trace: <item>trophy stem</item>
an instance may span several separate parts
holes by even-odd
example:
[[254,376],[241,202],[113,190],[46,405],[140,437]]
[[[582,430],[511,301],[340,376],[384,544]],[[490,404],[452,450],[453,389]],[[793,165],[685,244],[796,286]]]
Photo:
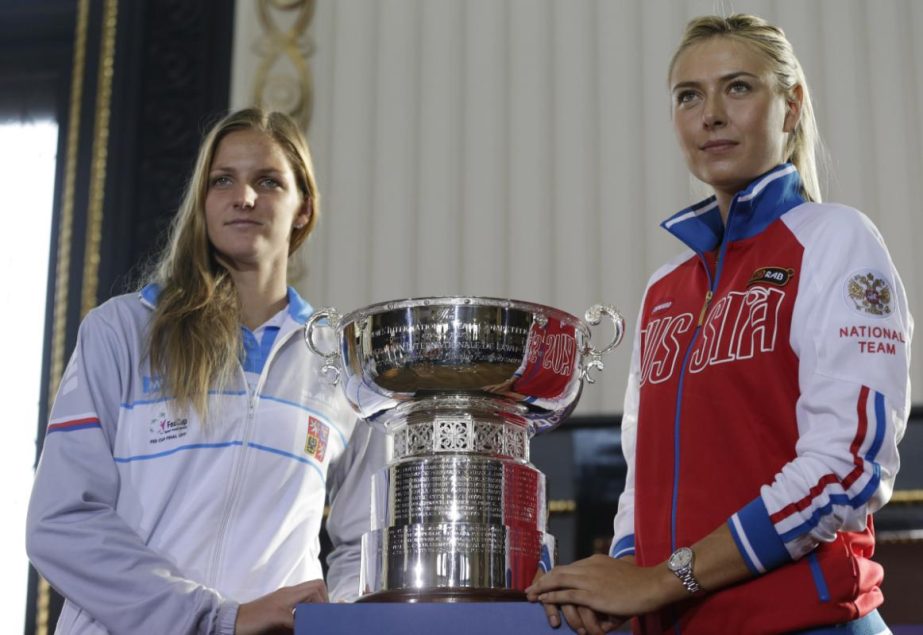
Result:
[[387,429],[394,437],[394,455],[388,466],[373,477],[372,530],[363,537],[362,551],[363,561],[362,587],[368,595],[366,601],[427,602],[524,601],[523,589],[530,584],[544,554],[553,553],[553,538],[546,533],[545,476],[528,462],[529,434],[527,422],[518,412],[495,400],[454,395],[424,398],[394,412]]

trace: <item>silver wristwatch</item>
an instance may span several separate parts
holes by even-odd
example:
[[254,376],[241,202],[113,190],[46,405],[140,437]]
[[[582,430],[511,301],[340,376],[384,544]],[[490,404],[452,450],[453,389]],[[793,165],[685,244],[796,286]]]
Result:
[[681,547],[672,553],[667,562],[668,569],[676,575],[690,594],[699,594],[705,591],[694,576],[693,572],[694,558],[694,553],[692,549],[688,547]]

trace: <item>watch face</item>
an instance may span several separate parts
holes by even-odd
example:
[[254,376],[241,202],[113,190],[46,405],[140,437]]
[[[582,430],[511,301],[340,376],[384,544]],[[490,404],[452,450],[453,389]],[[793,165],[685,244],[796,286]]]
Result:
[[693,553],[691,549],[687,547],[683,547],[674,552],[670,557],[668,565],[671,570],[675,571],[687,567],[692,563]]

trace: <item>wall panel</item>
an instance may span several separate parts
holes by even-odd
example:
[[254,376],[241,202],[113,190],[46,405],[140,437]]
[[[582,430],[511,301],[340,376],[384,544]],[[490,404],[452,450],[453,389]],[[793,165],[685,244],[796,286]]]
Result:
[[[688,175],[674,138],[666,80],[667,64],[688,18],[706,12],[754,11],[784,27],[807,72],[831,162],[825,198],[860,208],[878,224],[901,271],[916,315],[923,315],[923,260],[915,247],[923,229],[918,208],[923,192],[923,8],[912,0],[786,2],[782,0],[630,0],[318,0],[305,51],[314,71],[314,114],[309,130],[325,205],[325,220],[304,255],[310,273],[298,283],[313,303],[351,310],[369,303],[406,296],[469,294],[512,297],[550,304],[578,315],[597,300],[617,304],[633,326],[646,278],[681,247],[658,226],[660,220],[704,195],[703,186]],[[619,412],[629,356],[627,345],[612,355],[602,383],[585,392],[580,413]],[[238,19],[237,51],[245,51],[261,36]],[[916,355],[913,371],[915,403],[923,402],[923,364]],[[247,64],[240,64],[234,86],[247,84]],[[240,2],[237,13],[253,8]]]

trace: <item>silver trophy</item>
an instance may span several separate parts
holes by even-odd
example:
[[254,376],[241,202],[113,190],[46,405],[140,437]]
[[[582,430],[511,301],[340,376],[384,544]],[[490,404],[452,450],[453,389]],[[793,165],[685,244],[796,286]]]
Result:
[[[551,567],[555,539],[546,532],[547,514],[545,476],[528,461],[531,436],[554,428],[567,418],[578,402],[584,381],[594,383],[589,371],[604,368],[600,357],[621,342],[625,324],[613,307],[597,305],[587,311],[585,321],[550,307],[519,301],[477,297],[436,297],[381,303],[341,316],[332,307],[315,312],[303,332],[310,351],[325,358],[323,369],[331,382],[339,383],[359,416],[393,436],[393,451],[388,465],[373,476],[372,486],[371,531],[363,537],[360,583],[364,601],[459,601],[520,600],[539,567]],[[615,334],[606,346],[598,350],[590,344],[590,325],[598,325],[603,315],[611,319]],[[315,331],[326,328],[335,330],[338,350],[320,351],[315,341]]]

